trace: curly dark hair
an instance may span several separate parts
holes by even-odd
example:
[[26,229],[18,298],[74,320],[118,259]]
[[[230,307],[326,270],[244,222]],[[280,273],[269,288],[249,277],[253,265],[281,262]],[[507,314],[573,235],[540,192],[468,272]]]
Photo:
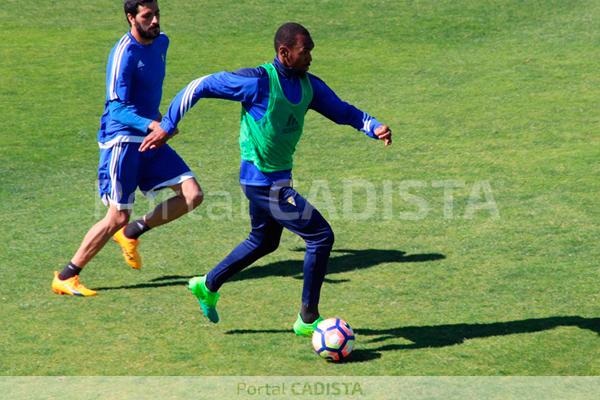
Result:
[[127,15],[130,14],[134,16],[136,16],[138,12],[138,7],[143,5],[146,4],[153,2],[157,0],[124,0],[124,11],[126,19],[129,24],[129,20],[127,19]]
[[274,40],[274,48],[277,53],[279,46],[284,45],[289,47],[293,47],[296,43],[297,35],[302,35],[310,38],[310,33],[305,27],[300,24],[293,22],[287,22],[280,26],[276,32]]

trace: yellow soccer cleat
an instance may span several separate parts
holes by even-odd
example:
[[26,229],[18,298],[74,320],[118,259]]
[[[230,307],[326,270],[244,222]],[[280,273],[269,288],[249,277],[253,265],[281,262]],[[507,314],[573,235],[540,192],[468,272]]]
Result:
[[79,276],[77,275],[65,280],[61,280],[58,275],[58,272],[54,271],[54,278],[52,282],[52,289],[55,293],[63,295],[70,295],[86,297],[91,296],[95,296],[97,292],[89,289],[79,282]]
[[118,231],[113,235],[113,240],[118,243],[121,248],[123,256],[127,264],[132,268],[137,270],[141,269],[142,265],[142,261],[141,257],[138,252],[137,248],[139,244],[139,240],[127,238],[124,234],[125,226]]

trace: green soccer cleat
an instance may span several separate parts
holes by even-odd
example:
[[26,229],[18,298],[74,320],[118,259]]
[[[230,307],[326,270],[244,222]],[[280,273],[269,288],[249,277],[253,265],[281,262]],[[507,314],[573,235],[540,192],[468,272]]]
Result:
[[323,317],[319,316],[315,321],[311,323],[304,323],[299,313],[298,316],[293,326],[294,333],[298,336],[304,336],[311,337],[317,326],[322,320],[323,322]]
[[211,322],[215,323],[219,322],[219,317],[216,309],[216,305],[220,295],[218,292],[212,292],[207,288],[205,283],[206,279],[206,275],[201,277],[195,277],[190,280],[187,287],[198,300],[203,313]]

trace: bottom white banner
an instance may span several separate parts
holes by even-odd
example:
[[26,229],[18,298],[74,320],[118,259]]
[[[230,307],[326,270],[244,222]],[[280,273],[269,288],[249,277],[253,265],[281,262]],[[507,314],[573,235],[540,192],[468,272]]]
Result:
[[221,399],[292,399],[315,398],[372,399],[487,399],[587,399],[596,398],[600,392],[600,377],[398,377],[328,376],[324,377],[310,376],[287,376],[165,377],[155,376],[151,377],[0,377],[0,398],[16,400],[77,399],[119,399],[172,399],[176,400]]

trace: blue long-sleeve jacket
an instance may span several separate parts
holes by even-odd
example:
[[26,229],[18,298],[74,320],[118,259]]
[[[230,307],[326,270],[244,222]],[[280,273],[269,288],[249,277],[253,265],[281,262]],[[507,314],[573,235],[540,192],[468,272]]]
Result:
[[106,94],[105,107],[101,120],[100,128],[98,132],[98,141],[101,147],[108,147],[117,142],[142,142],[147,132],[148,125],[154,120],[160,119],[159,107],[162,96],[162,87],[166,69],[166,55],[169,44],[169,38],[162,32],[151,44],[147,45],[140,44],[131,33],[127,32],[115,45],[109,55],[106,71]]
[[[259,120],[267,110],[269,98],[269,78],[265,69],[261,67],[246,68],[233,72],[221,72],[199,78],[193,81],[180,91],[172,101],[166,114],[161,123],[161,127],[170,134],[174,131],[186,112],[202,98],[216,98],[239,101],[246,110],[255,120]],[[350,104],[341,100],[322,80],[312,74],[308,74],[313,91],[313,97],[309,107],[338,124],[349,125],[371,137],[376,138],[374,131],[381,124],[373,117]],[[290,179],[292,170],[267,173],[259,171],[250,161],[241,160],[240,179],[241,184],[257,186],[269,185],[276,181]],[[285,95],[291,103],[297,103],[301,98],[301,85],[299,77],[293,69],[287,68],[276,58],[273,63],[278,71],[280,82]]]

